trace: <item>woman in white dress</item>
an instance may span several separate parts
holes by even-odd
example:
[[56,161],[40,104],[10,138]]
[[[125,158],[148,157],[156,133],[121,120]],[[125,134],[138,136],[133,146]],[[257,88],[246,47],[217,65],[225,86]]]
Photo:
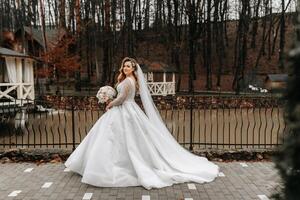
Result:
[[[217,176],[219,172],[219,167],[205,158],[194,155],[177,143],[163,122],[149,92],[142,70],[138,64],[134,59],[126,57],[122,62],[118,79],[117,88],[118,96],[106,106],[107,111],[98,120],[80,144],[65,162],[65,166],[71,170],[82,175],[82,182],[92,185],[102,187],[115,187],[142,186],[147,189],[167,187],[173,184],[187,182],[194,182],[201,183],[213,181]],[[139,92],[146,115],[134,100],[136,91]]]

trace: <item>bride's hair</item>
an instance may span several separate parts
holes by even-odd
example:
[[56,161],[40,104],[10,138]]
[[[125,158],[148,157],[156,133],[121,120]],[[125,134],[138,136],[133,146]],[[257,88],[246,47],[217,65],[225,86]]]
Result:
[[121,66],[119,70],[119,74],[117,78],[117,83],[116,85],[123,81],[126,77],[125,73],[124,73],[123,69],[125,62],[131,62],[132,66],[134,69],[133,75],[136,81],[136,86],[137,92],[139,87],[138,84],[138,79],[136,74],[137,68],[137,61],[135,59],[128,57],[126,57],[122,60],[121,65]]

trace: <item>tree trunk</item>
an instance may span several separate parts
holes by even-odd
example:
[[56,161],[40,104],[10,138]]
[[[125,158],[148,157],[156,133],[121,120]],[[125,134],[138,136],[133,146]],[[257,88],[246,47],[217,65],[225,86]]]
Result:
[[127,38],[127,55],[129,56],[133,56],[134,51],[133,46],[133,37],[132,20],[131,9],[130,4],[130,0],[125,0],[125,22]]
[[79,35],[81,31],[81,14],[80,9],[81,5],[80,2],[82,1],[78,0],[75,0],[75,10],[76,26],[76,31],[77,35]]
[[66,28],[65,11],[65,6],[66,8],[65,1],[66,0],[60,0],[59,3],[59,27],[64,28]]
[[212,88],[212,58],[211,60],[212,55],[211,53],[212,47],[211,42],[212,44],[211,35],[211,12],[212,8],[211,5],[211,0],[208,0],[207,3],[207,14],[206,31],[206,43],[205,47],[206,55],[206,77],[207,79],[206,84],[206,88],[207,90],[211,90]]
[[258,27],[259,11],[261,0],[257,0],[257,2],[254,9],[255,15],[253,20],[254,20],[252,27],[252,33],[251,31],[252,36],[251,43],[251,48],[255,49],[256,47],[256,38]]
[[233,83],[233,89],[237,92],[235,93],[239,94],[241,89],[244,85],[244,71],[246,63],[247,55],[247,46],[249,23],[250,18],[249,7],[249,1],[247,0],[242,0],[242,11],[241,11],[239,23],[237,31],[237,48],[236,52],[238,52],[236,59],[237,59],[235,73]]
[[145,7],[144,11],[145,10],[144,25],[144,29],[147,30],[149,29],[150,25],[150,0],[145,0]]
[[40,0],[40,8],[41,24],[43,26],[41,26],[43,38],[44,46],[46,52],[48,48],[47,47],[47,43],[46,30],[45,21],[44,6],[44,0]]
[[281,13],[280,26],[281,24],[280,29],[280,37],[279,54],[279,67],[282,71],[284,67],[284,58],[285,42],[285,29],[286,31],[285,26],[285,0],[282,0],[281,3],[282,11]]
[[105,0],[104,11],[105,9],[105,27],[104,29],[105,31],[103,45],[103,65],[102,69],[103,69],[102,73],[101,84],[103,85],[107,83],[108,79],[108,77],[110,77],[111,66],[110,59],[110,48],[111,50],[110,41],[110,37],[111,32],[110,19],[111,19],[110,15],[111,5],[110,7],[110,2],[109,0]]

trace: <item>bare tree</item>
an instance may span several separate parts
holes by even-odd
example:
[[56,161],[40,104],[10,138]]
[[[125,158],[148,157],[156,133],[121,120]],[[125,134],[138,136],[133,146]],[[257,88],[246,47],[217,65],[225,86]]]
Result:
[[[80,60],[80,67],[75,74],[79,86],[84,77],[82,72],[87,73],[87,80],[95,80],[102,84],[112,83],[121,57],[146,55],[149,60],[160,60],[176,67],[178,71],[176,90],[180,91],[184,74],[188,71],[188,83],[189,91],[194,91],[195,87],[194,82],[199,76],[206,76],[206,89],[210,90],[222,87],[224,72],[233,76],[232,88],[239,92],[242,88],[246,70],[257,71],[261,62],[266,62],[267,58],[273,66],[277,56],[273,56],[278,50],[279,54],[278,64],[283,69],[285,57],[284,53],[287,40],[286,34],[289,23],[286,19],[292,0],[281,0],[280,14],[275,14],[273,9],[274,3],[270,0],[234,1],[238,4],[233,8],[228,0],[140,0],[106,0],[102,1],[88,0],[20,0],[16,1],[8,0],[1,0],[0,5],[0,32],[7,30],[13,32],[22,27],[29,26],[30,30],[38,29],[42,34],[42,46],[46,46],[46,51],[50,51],[47,36],[48,29],[66,29],[67,33],[76,38],[76,46],[69,51],[76,53]],[[30,44],[24,42],[26,38],[22,36],[23,45],[28,45],[36,49],[36,41],[32,38]],[[237,18],[231,19],[233,12],[238,12]],[[154,54],[162,56],[151,58]],[[152,38],[149,42],[144,38]],[[212,82],[216,79],[216,83]]]
[[66,22],[65,13],[65,9],[66,5],[65,0],[60,0],[59,3],[59,27],[66,28]]
[[249,9],[250,5],[248,0],[243,0],[241,1],[242,5],[242,9],[240,14],[240,18],[237,31],[237,40],[236,51],[234,51],[238,54],[235,56],[236,62],[235,71],[233,83],[233,88],[235,89],[236,93],[240,93],[241,87],[244,82],[244,70],[246,65],[247,53],[247,45],[248,35],[250,16]]

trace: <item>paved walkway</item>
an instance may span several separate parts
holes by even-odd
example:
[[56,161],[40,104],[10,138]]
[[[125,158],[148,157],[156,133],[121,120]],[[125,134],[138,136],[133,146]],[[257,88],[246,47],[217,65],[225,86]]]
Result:
[[253,199],[268,200],[273,193],[280,179],[277,172],[274,168],[274,164],[270,162],[249,162],[245,163],[235,162],[226,163],[216,162],[222,168],[218,178],[214,182],[205,184],[197,184],[191,183],[179,184],[160,189],[153,189],[148,191],[141,187],[115,188],[101,188],[90,186],[80,182],[81,177],[74,173],[67,171],[62,163],[51,163],[43,164],[38,166],[32,163],[12,163],[0,164],[0,199],[8,200],[13,199],[32,200],[30,199],[43,200],[49,199],[62,200],[102,199],[105,200],[127,200],[131,199],[138,200],[195,200],[199,199],[204,200],[230,200]]

